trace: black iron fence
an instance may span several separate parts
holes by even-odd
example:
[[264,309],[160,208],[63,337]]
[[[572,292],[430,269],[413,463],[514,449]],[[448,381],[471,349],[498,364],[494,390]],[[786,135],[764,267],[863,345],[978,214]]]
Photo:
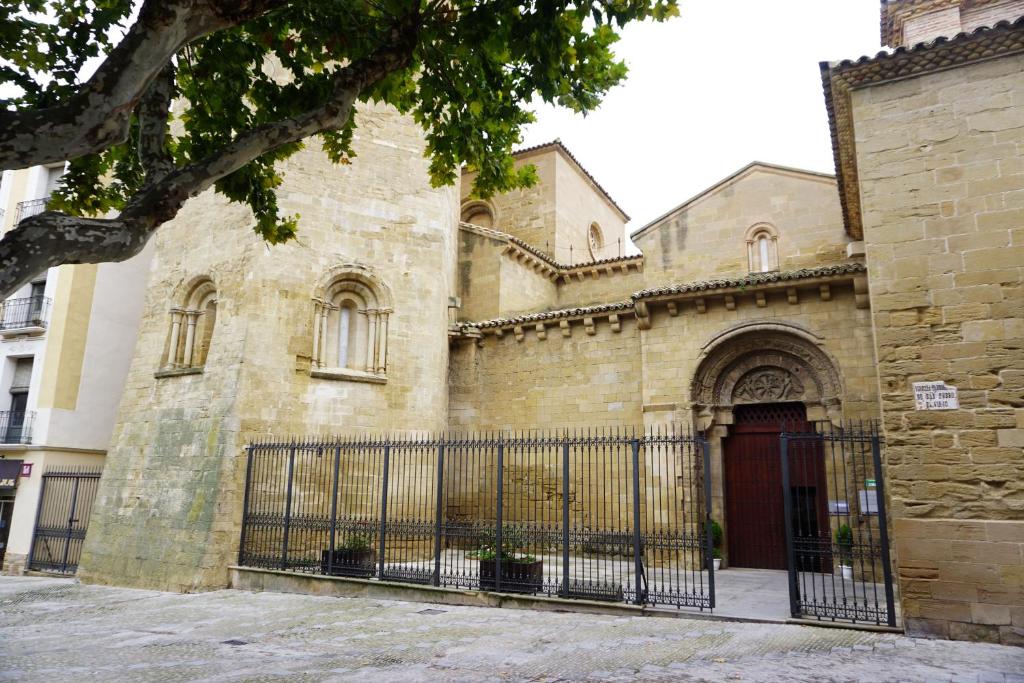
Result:
[[31,327],[45,327],[52,301],[47,297],[40,295],[21,298],[4,300],[0,305],[0,329],[7,330]]
[[32,428],[35,416],[35,411],[0,411],[0,443],[7,444],[30,444],[32,440]]
[[850,423],[838,428],[828,421],[785,431],[781,436],[781,446],[791,608],[792,616],[834,621],[841,620],[896,626],[896,617],[881,455],[881,439],[876,422]]
[[708,444],[686,433],[670,431],[656,432],[490,434],[470,437],[305,439],[286,442],[258,442],[249,446],[239,564],[244,566],[502,592],[707,609],[714,608]]
[[101,468],[70,468],[50,469],[43,474],[39,504],[28,565],[32,570],[74,574],[77,568],[101,474]]

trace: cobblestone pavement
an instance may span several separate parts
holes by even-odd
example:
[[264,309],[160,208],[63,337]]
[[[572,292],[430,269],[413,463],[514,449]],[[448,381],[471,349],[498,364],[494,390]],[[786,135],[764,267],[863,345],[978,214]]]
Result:
[[0,577],[0,681],[398,681],[442,680],[457,681],[1024,681],[1024,649],[985,644],[921,640],[887,634],[795,626],[641,617],[625,617],[450,606],[356,598],[337,598],[229,591],[187,595],[81,585],[65,579]]

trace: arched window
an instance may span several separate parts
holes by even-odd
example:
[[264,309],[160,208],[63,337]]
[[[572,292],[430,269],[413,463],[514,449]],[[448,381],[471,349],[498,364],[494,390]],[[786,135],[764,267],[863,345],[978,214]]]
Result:
[[472,200],[463,204],[461,211],[461,221],[467,223],[486,228],[495,228],[496,224],[494,207],[490,203],[479,200]]
[[588,246],[591,256],[594,260],[598,260],[604,247],[604,236],[598,223],[594,222],[590,224],[588,232]]
[[391,312],[383,288],[362,272],[346,272],[335,277],[323,290],[321,296],[314,300],[312,371],[318,377],[372,381],[381,381],[386,377],[388,319]]
[[768,224],[760,223],[753,226],[747,231],[746,240],[749,272],[755,273],[776,271],[779,267],[778,252],[778,234],[774,227]]
[[170,312],[170,324],[167,343],[162,365],[165,370],[200,369],[205,365],[212,341],[217,315],[217,301],[215,285],[207,278],[202,278],[188,289],[186,294]]

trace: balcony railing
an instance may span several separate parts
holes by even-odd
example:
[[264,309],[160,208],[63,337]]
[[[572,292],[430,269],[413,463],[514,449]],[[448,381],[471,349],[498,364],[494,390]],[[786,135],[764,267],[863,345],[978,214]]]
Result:
[[0,411],[0,444],[30,444],[32,427],[35,416],[35,411]]
[[44,197],[44,198],[19,202],[16,206],[14,224],[17,225],[21,221],[29,217],[44,212],[50,197]]
[[45,330],[51,305],[51,301],[48,297],[37,295],[25,298],[9,299],[0,303],[0,331],[9,333],[19,331],[40,333]]

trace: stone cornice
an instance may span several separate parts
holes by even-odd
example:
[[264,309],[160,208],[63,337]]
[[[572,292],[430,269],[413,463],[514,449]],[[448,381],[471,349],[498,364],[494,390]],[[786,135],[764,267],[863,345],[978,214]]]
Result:
[[795,271],[750,274],[744,277],[691,282],[638,291],[625,301],[547,311],[482,321],[457,323],[450,331],[450,337],[480,339],[485,335],[503,336],[510,329],[518,340],[523,340],[525,330],[534,330],[539,338],[545,338],[548,328],[557,327],[563,336],[571,336],[571,325],[582,321],[588,334],[595,334],[595,321],[607,319],[613,332],[620,332],[622,317],[627,316],[637,320],[641,330],[650,328],[650,306],[664,305],[672,317],[679,314],[679,301],[693,300],[695,313],[701,314],[707,311],[707,303],[713,299],[722,299],[726,308],[732,311],[737,305],[736,296],[753,294],[757,307],[767,307],[767,292],[785,290],[789,304],[799,304],[798,289],[817,288],[817,296],[824,301],[831,300],[831,285],[853,282],[856,307],[868,308],[866,266],[858,261]]
[[855,239],[863,239],[854,131],[850,99],[850,91],[895,80],[903,79],[1024,52],[1024,16],[1013,22],[1003,21],[990,28],[981,28],[969,33],[961,33],[951,39],[943,38],[909,47],[880,52],[875,56],[833,63],[821,62],[820,67],[829,122],[845,227],[848,234]]
[[496,230],[463,222],[459,222],[460,229],[492,239],[505,244],[503,253],[541,273],[550,280],[568,283],[574,279],[583,280],[588,276],[596,278],[603,274],[607,275],[626,274],[632,269],[635,273],[642,271],[644,258],[642,254],[637,254],[598,260],[573,265],[559,263],[537,248],[509,234]]

